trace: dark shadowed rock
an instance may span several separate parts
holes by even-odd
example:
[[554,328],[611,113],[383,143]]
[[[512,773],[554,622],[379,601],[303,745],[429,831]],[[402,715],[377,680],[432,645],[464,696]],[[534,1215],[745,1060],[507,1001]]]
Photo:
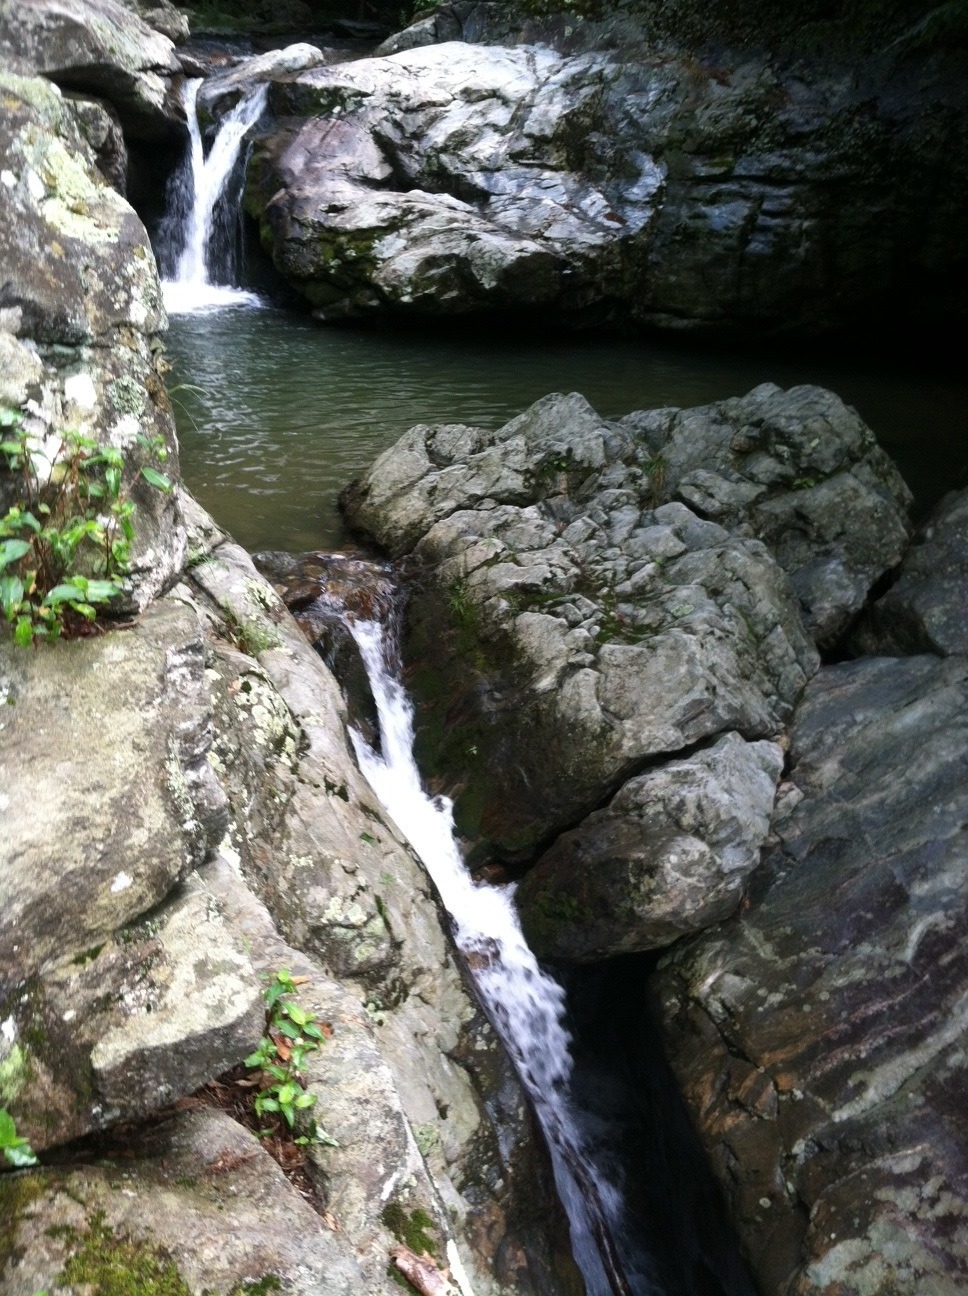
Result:
[[859,653],[905,654],[932,651],[943,655],[968,653],[968,490],[947,495],[906,553],[896,583],[872,606],[851,642]]
[[876,1292],[953,1294],[964,1289],[968,1259],[963,1245],[968,1214],[968,1154],[963,1117],[968,1036],[968,841],[963,827],[968,813],[968,665],[963,657],[865,660],[823,670],[808,687],[793,730],[791,783],[773,818],[777,842],[765,857],[774,880],[745,914],[679,948],[657,976],[671,1058],[695,1121],[714,1162],[762,1290],[799,1296],[873,1296]]

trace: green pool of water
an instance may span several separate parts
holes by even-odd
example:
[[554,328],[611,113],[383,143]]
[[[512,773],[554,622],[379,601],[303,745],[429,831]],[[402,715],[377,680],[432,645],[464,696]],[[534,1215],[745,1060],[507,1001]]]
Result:
[[336,494],[404,431],[416,423],[463,422],[494,428],[551,391],[580,391],[606,417],[652,406],[700,404],[739,394],[766,380],[786,386],[810,381],[830,387],[859,410],[897,462],[924,509],[963,480],[968,458],[967,384],[945,376],[925,377],[900,369],[823,358],[725,353],[640,340],[479,336],[333,330],[284,310],[236,308],[174,317],[169,338],[184,481],[202,503],[247,549],[284,548],[294,550],[338,547],[345,539],[336,508]]

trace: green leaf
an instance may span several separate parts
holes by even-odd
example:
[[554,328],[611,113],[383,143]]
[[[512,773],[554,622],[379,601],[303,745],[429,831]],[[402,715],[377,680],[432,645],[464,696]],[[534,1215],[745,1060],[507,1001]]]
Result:
[[18,577],[10,575],[0,578],[0,608],[8,621],[12,620],[18,610],[23,599],[24,587],[22,580]]
[[87,583],[86,597],[90,603],[104,603],[117,596],[121,592],[114,580],[106,580],[90,579]]
[[367,832],[361,832],[359,835],[359,839],[369,845],[373,845],[377,844],[377,839],[372,835]]
[[34,633],[34,628],[30,617],[20,616],[17,621],[14,633],[14,639],[18,646],[25,647],[29,647],[33,639]]
[[86,590],[77,583],[72,583],[57,584],[43,599],[44,606],[53,607],[68,602],[86,599]]
[[287,1083],[280,1086],[277,1092],[278,1101],[284,1106],[292,1104],[299,1092],[299,1087],[292,1083]]
[[281,1112],[287,1124],[291,1128],[293,1128],[295,1123],[295,1114],[291,1106],[287,1105],[281,1107]]
[[148,466],[141,468],[141,474],[150,484],[163,491],[169,493],[174,489],[172,481],[164,474]]
[[320,1028],[312,1022],[308,1022],[303,1029],[303,1033],[314,1040],[322,1040],[324,1036]]
[[105,483],[107,491],[112,497],[116,497],[120,493],[121,481],[121,472],[119,468],[113,467],[109,467],[105,469]]
[[0,1147],[12,1146],[17,1138],[15,1121],[6,1109],[0,1108]]
[[0,569],[18,561],[30,552],[31,546],[29,542],[17,539],[0,540]]
[[310,1015],[297,1003],[286,1003],[284,1006],[284,1011],[293,1022],[299,1027],[303,1027],[309,1023],[310,1019]]
[[294,1106],[298,1109],[303,1110],[312,1107],[316,1102],[316,1095],[304,1092],[295,1099]]
[[296,1040],[301,1039],[301,1030],[290,1021],[283,1020],[277,1023],[277,1030],[289,1039]]

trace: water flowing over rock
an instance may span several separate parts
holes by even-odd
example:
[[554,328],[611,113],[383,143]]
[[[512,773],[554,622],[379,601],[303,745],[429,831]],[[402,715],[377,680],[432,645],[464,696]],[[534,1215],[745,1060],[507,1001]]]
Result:
[[964,657],[865,660],[824,669],[808,687],[794,726],[790,779],[774,816],[775,843],[765,857],[772,881],[744,914],[676,949],[658,976],[671,1058],[700,1132],[713,1159],[762,1290],[801,1296],[860,1296],[883,1291],[953,1293],[964,1288],[968,1169],[964,1124],[968,899],[966,863],[964,750],[968,733],[968,671]]
[[276,85],[271,101],[279,119],[251,167],[247,201],[277,268],[327,320],[401,313],[434,316],[534,308],[592,320],[617,318],[672,328],[820,332],[855,322],[868,326],[879,308],[923,317],[966,309],[964,269],[952,265],[963,172],[956,143],[967,111],[961,78],[899,55],[818,63],[735,50],[646,46],[641,35],[630,45],[566,53],[570,42],[516,44],[509,32],[503,44],[419,44],[388,55],[307,72]]
[[[781,731],[818,660],[805,635],[793,587],[812,597],[816,570],[846,572],[852,578],[825,590],[818,632],[842,625],[860,609],[870,584],[898,559],[906,532],[907,490],[863,423],[834,396],[814,388],[780,389],[767,385],[742,398],[690,411],[650,411],[606,424],[580,396],[546,398],[495,433],[455,426],[413,428],[343,497],[349,520],[397,554],[411,553],[417,573],[410,615],[411,649],[426,702],[425,757],[468,789],[456,798],[460,824],[509,850],[519,851],[576,822],[646,762],[736,729],[745,739],[772,738]],[[837,502],[847,494],[857,505],[848,517]],[[700,470],[690,456],[693,444],[705,455]]]
[[944,655],[968,653],[968,490],[947,495],[906,553],[896,583],[873,605],[851,642],[860,653],[906,654],[930,651]]
[[[43,74],[63,87],[101,97],[113,104],[130,134],[143,139],[176,135],[180,117],[170,97],[170,80],[180,69],[171,39],[150,27],[133,7],[113,0],[2,0],[0,7],[0,49],[5,70],[28,76]],[[159,6],[161,21],[166,7]]]

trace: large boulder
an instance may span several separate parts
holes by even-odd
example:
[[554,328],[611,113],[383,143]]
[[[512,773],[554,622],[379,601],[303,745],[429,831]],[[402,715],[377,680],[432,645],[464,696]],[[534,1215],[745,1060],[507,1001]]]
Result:
[[859,653],[909,654],[929,651],[944,655],[968,653],[968,490],[947,494],[905,554],[897,579],[888,591],[872,605],[851,641]]
[[[184,558],[185,536],[174,494],[157,489],[143,477],[143,468],[163,469],[177,479],[176,438],[170,403],[162,377],[159,332],[166,324],[154,259],[145,229],[128,203],[105,182],[69,101],[49,82],[0,73],[5,108],[0,126],[0,258],[5,270],[0,294],[0,356],[5,406],[14,412],[29,435],[37,461],[51,462],[61,449],[65,427],[124,453],[124,492],[136,509],[126,594],[129,606],[142,607],[172,582]],[[18,498],[19,477],[0,467],[0,507],[4,510]]]
[[968,950],[968,845],[964,829],[968,806],[963,758],[968,734],[968,666],[964,657],[865,660],[824,669],[809,685],[794,725],[790,781],[774,816],[775,843],[765,856],[766,876],[745,913],[674,950],[657,976],[668,1048],[691,1114],[715,1166],[761,1290],[796,1296],[870,1296],[872,1292],[952,1294],[964,1290],[968,1155],[962,1109],[966,1082]]
[[[679,329],[819,332],[869,320],[880,309],[926,316],[965,310],[965,267],[956,230],[965,173],[956,148],[967,108],[959,69],[899,55],[821,63],[738,50],[646,45],[640,32],[635,45],[568,52],[570,44],[475,44],[453,39],[302,74],[277,86],[271,101],[279,120],[255,152],[246,200],[278,269],[326,319],[401,314],[433,316],[542,308],[586,319],[619,319]],[[446,35],[446,14],[430,21]]]
[[650,410],[607,424],[578,396],[546,398],[496,432],[453,426],[412,428],[343,498],[350,522],[397,554],[412,554],[415,586],[409,612],[410,647],[425,708],[421,713],[423,750],[432,772],[447,771],[455,788],[459,824],[508,850],[521,851],[576,823],[646,763],[736,729],[746,740],[772,738],[782,730],[817,660],[800,617],[826,642],[858,612],[872,583],[897,561],[906,537],[908,491],[861,421],[831,394],[812,387],[781,390],[768,384],[739,399],[690,411]]
[[212,723],[199,620],[190,608],[169,599],[157,605],[129,633],[58,643],[33,654],[7,643],[0,648],[0,688],[5,702],[0,761],[4,831],[0,855],[0,991],[2,1101],[38,1148],[162,1107],[235,1063],[260,1037],[263,1018],[261,995],[251,964],[202,890],[178,890],[225,830],[226,800],[207,760]]
[[627,782],[606,808],[592,813],[575,829],[559,838],[526,874],[515,894],[527,940],[539,957],[568,962],[598,962],[604,958],[661,948],[729,916],[738,907],[768,834],[777,782],[783,765],[783,749],[773,742],[748,742],[730,732],[693,757],[664,764]]
[[179,130],[179,114],[170,95],[170,79],[180,70],[171,39],[149,26],[134,7],[115,0],[0,0],[0,49],[5,70],[27,76],[41,74],[63,87],[108,99],[118,112],[128,133],[141,138],[172,136]]

